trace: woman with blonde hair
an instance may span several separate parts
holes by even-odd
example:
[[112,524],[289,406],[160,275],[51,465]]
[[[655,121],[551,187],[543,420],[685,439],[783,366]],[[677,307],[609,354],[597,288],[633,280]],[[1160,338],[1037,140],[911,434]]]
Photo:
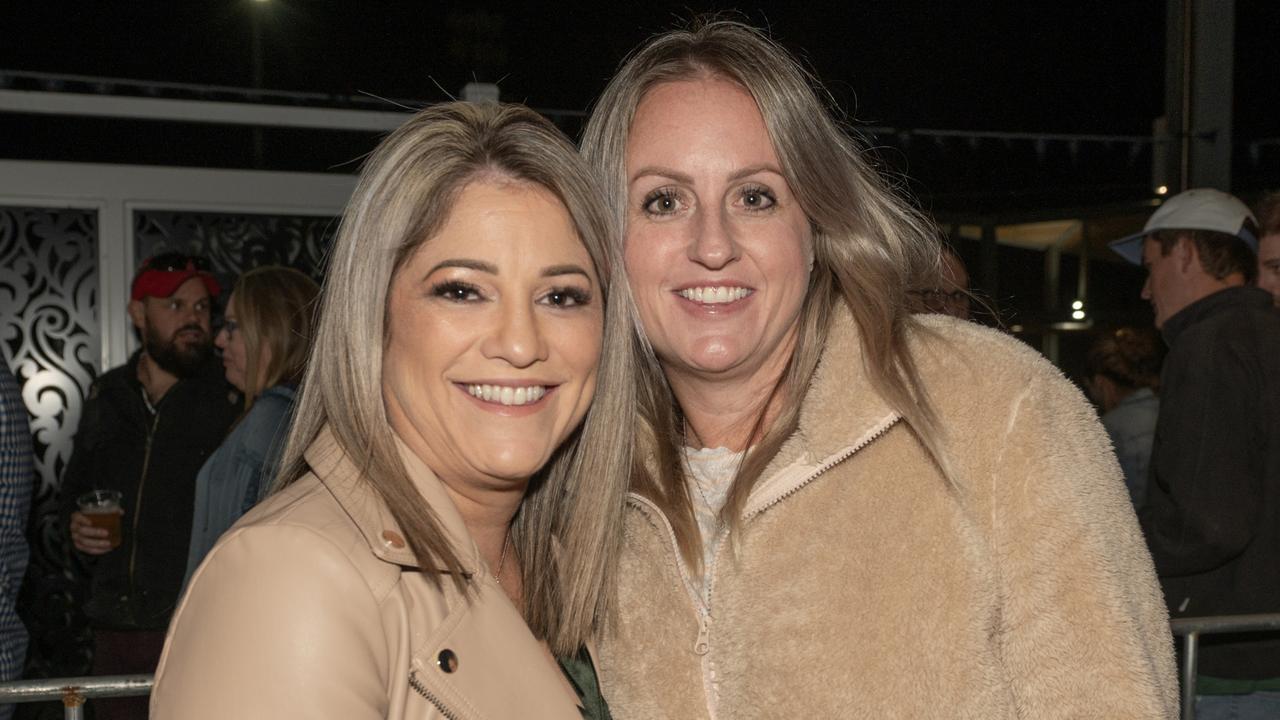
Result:
[[568,142],[549,122],[524,107],[449,103],[422,110],[380,144],[361,175],[338,232],[323,290],[316,338],[276,490],[220,539],[194,576],[172,622],[151,702],[155,718],[573,718],[602,716],[585,648],[609,609],[630,460],[630,446],[616,441],[634,413],[631,342],[626,283],[594,179]]
[[1176,688],[1167,619],[1151,563],[1096,416],[1076,390],[1032,350],[995,332],[949,318],[908,314],[908,283],[938,265],[938,249],[931,227],[893,195],[820,100],[821,89],[782,48],[751,27],[714,20],[652,38],[628,57],[597,103],[584,134],[583,153],[601,172],[643,332],[637,450],[647,469],[633,484],[619,575],[617,619],[601,636],[600,679],[615,718],[936,717],[1169,717],[1176,713]]
[[244,413],[224,441],[210,456],[197,475],[191,539],[186,576],[187,580],[220,536],[260,498],[275,476],[292,414],[296,389],[304,370],[312,332],[315,299],[320,291],[315,282],[297,269],[269,266],[250,270],[241,276],[228,299],[223,324],[214,341],[221,352],[227,380],[243,395]]

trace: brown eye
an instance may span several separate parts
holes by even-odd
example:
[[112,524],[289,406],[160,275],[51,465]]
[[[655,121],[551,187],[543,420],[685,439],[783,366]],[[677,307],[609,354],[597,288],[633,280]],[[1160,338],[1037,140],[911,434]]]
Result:
[[677,193],[669,188],[661,188],[646,195],[642,205],[644,212],[653,215],[669,215],[680,211],[681,205]]
[[747,186],[742,189],[740,195],[740,199],[743,206],[747,209],[752,211],[756,211],[768,209],[776,204],[776,199],[771,191],[766,188],[757,186]]

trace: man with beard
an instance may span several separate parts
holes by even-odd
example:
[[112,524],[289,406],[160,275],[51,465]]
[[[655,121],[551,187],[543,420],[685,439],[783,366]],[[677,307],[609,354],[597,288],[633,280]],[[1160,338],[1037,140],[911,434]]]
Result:
[[[62,484],[63,515],[73,544],[88,568],[90,587],[84,610],[94,631],[94,675],[153,673],[161,651],[164,633],[181,589],[191,529],[195,478],[204,461],[220,443],[237,414],[237,399],[212,355],[211,305],[220,288],[202,259],[171,253],[148,259],[134,278],[128,312],[143,344],[126,364],[103,374],[90,388]],[[94,490],[119,492],[119,536],[91,523],[93,517],[79,510],[78,499]],[[97,719],[146,717],[146,697],[94,701]]]

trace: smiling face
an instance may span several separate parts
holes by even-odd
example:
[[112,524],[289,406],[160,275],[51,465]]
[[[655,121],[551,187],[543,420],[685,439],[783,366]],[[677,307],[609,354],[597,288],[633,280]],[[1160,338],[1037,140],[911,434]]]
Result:
[[446,483],[465,482],[496,486],[531,477],[582,420],[594,391],[603,328],[602,293],[590,259],[564,206],[548,190],[526,183],[498,179],[475,181],[461,191],[442,230],[422,244],[393,277],[388,299],[388,334],[383,359],[382,390],[390,424],[404,442]]
[[792,352],[813,258],[811,226],[781,172],[781,165],[753,97],[738,84],[715,78],[659,84],[647,93],[637,108],[627,147],[628,202],[625,259],[629,280],[646,333],[668,377],[742,381],[779,373]]

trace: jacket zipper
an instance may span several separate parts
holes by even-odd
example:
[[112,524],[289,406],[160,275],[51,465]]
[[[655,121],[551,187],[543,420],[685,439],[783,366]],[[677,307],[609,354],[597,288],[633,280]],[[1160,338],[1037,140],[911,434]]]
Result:
[[461,720],[459,716],[451,710],[416,677],[416,670],[412,670],[409,675],[409,686],[422,696],[440,712],[443,716],[449,720]]
[[784,500],[837,465],[845,461],[883,435],[901,420],[901,416],[895,412],[875,426],[854,445],[836,455],[829,458],[802,479],[760,507],[752,509],[744,515],[743,520],[750,520]]
[[[710,610],[716,570],[720,556],[728,537],[717,537],[718,544],[710,566],[706,571],[706,587],[705,596],[700,596],[693,584],[685,564],[680,558],[679,547],[673,528],[664,513],[648,498],[632,493],[629,498],[632,503],[645,506],[661,521],[670,541],[678,571],[698,618],[699,630],[692,650],[700,657],[704,689],[709,717],[716,720],[718,702],[713,680],[710,676],[710,637],[711,623]],[[784,500],[837,465],[843,462],[883,435],[902,418],[895,412],[873,428],[851,447],[829,458],[799,481],[762,506],[752,510],[743,517],[744,521],[749,520]]]
[[135,572],[138,542],[137,530],[139,525],[144,488],[148,474],[154,435],[158,425],[159,417],[159,410],[157,406],[146,440],[144,454],[144,462],[138,489],[131,526],[132,531],[129,566],[129,589],[131,598],[136,594],[135,581]]
[[[674,531],[667,517],[651,500],[632,492],[629,497],[630,502],[647,507],[661,522],[666,532],[675,556],[675,562],[688,597],[698,619],[698,634],[692,649],[699,658],[702,671],[702,679],[710,720],[716,720],[716,712],[714,690],[709,677],[710,626],[710,595],[712,570],[708,569],[708,589],[705,600],[694,586],[685,563],[680,558],[678,545]],[[713,568],[721,548],[717,547],[716,556],[713,560]]]

